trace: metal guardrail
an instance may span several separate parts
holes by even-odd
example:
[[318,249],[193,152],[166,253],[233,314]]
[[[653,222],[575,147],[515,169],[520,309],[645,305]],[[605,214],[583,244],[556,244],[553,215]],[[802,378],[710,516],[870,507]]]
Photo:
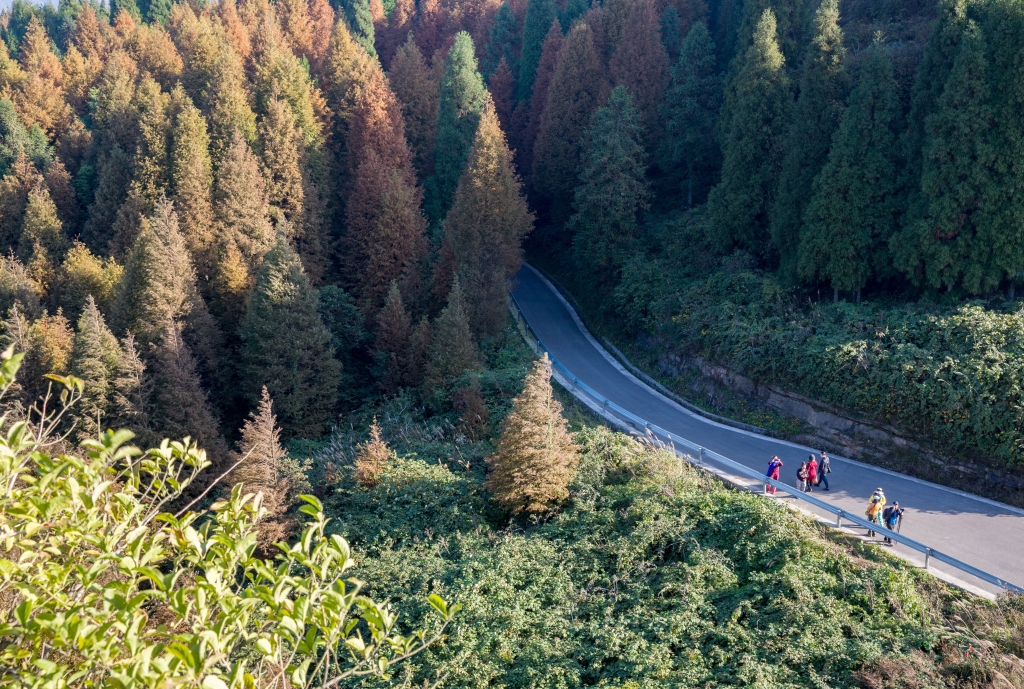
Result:
[[709,460],[741,475],[775,487],[783,492],[836,516],[836,528],[845,520],[868,530],[882,533],[890,539],[925,555],[924,565],[927,570],[931,559],[945,563],[978,579],[1014,593],[1024,593],[1023,588],[943,553],[917,541],[843,510],[784,483],[771,479],[759,472],[653,424],[621,407],[580,381],[552,354],[526,319],[521,307],[514,295],[509,295],[520,319],[541,350],[547,353],[553,368],[557,368],[572,384],[572,392],[581,391],[601,406],[602,413],[610,412],[627,421],[638,430],[655,438],[663,438],[672,444],[673,448],[684,447],[697,455],[685,455],[700,467]]

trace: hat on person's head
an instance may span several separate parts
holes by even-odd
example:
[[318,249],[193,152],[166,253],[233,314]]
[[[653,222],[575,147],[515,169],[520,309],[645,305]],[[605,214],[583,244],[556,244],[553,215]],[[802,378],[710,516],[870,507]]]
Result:
[[880,487],[876,489],[876,492],[881,492],[884,490]]

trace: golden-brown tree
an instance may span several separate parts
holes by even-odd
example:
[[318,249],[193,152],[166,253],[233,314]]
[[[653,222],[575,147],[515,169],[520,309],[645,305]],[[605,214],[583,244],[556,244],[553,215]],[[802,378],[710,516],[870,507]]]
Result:
[[444,223],[445,239],[443,260],[449,260],[463,288],[473,295],[468,310],[471,326],[478,335],[492,335],[501,330],[506,320],[507,282],[522,265],[522,240],[533,228],[533,217],[521,192],[521,183],[513,168],[511,156],[492,104],[488,102],[485,106],[471,151],[457,189],[453,205]]
[[546,355],[535,364],[525,381],[523,392],[515,398],[512,410],[502,424],[502,430],[495,453],[488,458],[491,473],[487,485],[498,502],[514,514],[546,512],[569,496],[568,487],[579,460],[578,449],[561,413],[561,405],[552,395],[550,362]]
[[405,134],[414,157],[413,162],[421,181],[427,178],[432,171],[433,150],[437,123],[440,83],[434,77],[434,71],[429,68],[415,42],[410,38],[396,52],[390,64],[389,81],[392,89],[401,104],[405,127]]
[[370,439],[359,445],[354,463],[354,478],[359,485],[370,488],[378,484],[380,475],[395,454],[381,436],[381,429],[375,416],[370,429]]
[[613,84],[627,87],[640,114],[643,128],[643,141],[648,151],[655,151],[663,131],[659,109],[663,103],[669,75],[669,60],[663,41],[651,39],[660,33],[660,21],[657,4],[652,0],[638,0],[633,6],[609,67]]

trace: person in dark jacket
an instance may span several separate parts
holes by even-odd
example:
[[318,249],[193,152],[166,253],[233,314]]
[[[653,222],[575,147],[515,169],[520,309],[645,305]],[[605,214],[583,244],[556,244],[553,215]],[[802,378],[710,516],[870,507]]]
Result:
[[807,466],[807,462],[802,462],[797,474],[797,486],[798,490],[806,492],[807,488],[808,471]]
[[[884,524],[889,531],[895,531],[905,510],[899,507],[898,501],[894,501],[891,505],[885,508],[882,512],[882,520]],[[889,538],[885,536],[884,542],[891,545],[894,542]]]
[[828,491],[829,489],[829,482],[827,476],[831,472],[830,459],[823,449],[820,453],[820,458],[818,462],[818,480],[817,485],[825,484],[823,490]]

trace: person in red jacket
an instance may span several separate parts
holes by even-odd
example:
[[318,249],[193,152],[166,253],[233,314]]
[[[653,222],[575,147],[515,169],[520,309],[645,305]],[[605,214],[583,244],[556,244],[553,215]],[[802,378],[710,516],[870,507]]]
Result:
[[817,475],[818,465],[815,455],[811,453],[807,464],[808,478],[806,491],[810,493],[812,486],[816,486],[818,477]]

